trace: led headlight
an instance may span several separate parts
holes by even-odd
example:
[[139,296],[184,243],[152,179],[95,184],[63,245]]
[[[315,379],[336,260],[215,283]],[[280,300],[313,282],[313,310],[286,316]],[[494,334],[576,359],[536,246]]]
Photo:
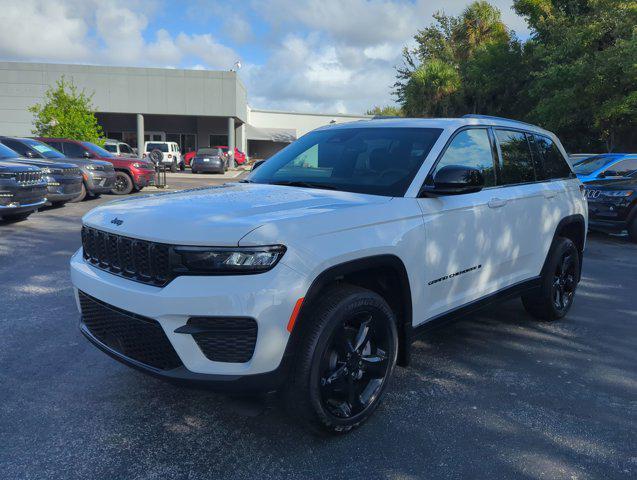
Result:
[[246,247],[174,247],[174,253],[181,259],[173,269],[175,273],[206,274],[224,274],[257,273],[268,271],[276,265],[287,249],[282,245],[274,245],[272,246]]
[[613,191],[602,191],[603,196],[614,197],[627,197],[631,195],[632,195],[633,191],[631,190],[617,190]]
[[88,170],[97,170],[96,166],[92,164],[88,164],[84,167]]
[[144,166],[145,166],[147,165],[137,162],[136,162],[131,165],[135,168],[140,168]]

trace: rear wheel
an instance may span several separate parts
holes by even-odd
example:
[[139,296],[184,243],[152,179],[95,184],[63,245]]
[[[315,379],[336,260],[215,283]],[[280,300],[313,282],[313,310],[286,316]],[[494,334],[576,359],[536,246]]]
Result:
[[123,195],[130,194],[134,187],[133,180],[126,172],[118,171],[117,170],[114,188],[110,192],[117,195]]
[[177,171],[177,163],[175,162],[173,162],[170,167],[170,171],[173,173],[176,173]]
[[547,263],[545,271],[542,276],[540,287],[535,291],[523,295],[522,300],[524,307],[531,315],[540,320],[551,321],[563,318],[571,308],[579,279],[580,265],[579,254],[575,245],[570,239],[558,237],[553,244]]
[[396,360],[398,345],[394,314],[382,297],[372,291],[348,285],[342,285],[324,293],[320,302],[312,308],[312,318],[307,322],[308,328],[302,334],[295,366],[285,393],[286,406],[290,412],[314,430],[336,434],[344,433],[361,424],[371,415],[378,406],[392,373]]

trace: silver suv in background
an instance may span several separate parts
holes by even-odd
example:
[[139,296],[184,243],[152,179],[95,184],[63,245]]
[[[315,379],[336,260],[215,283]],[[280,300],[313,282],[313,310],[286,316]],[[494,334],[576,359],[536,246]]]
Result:
[[137,154],[136,150],[128,144],[119,140],[107,139],[104,144],[104,149],[118,156],[125,157],[136,158]]

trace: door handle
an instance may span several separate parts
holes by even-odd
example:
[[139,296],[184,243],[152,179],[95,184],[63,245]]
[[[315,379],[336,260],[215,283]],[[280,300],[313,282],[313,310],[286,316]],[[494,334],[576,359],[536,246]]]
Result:
[[545,195],[543,196],[547,199],[551,199],[554,198],[557,194],[557,192],[553,191],[546,191],[542,193]]
[[499,208],[505,206],[507,203],[507,199],[493,198],[489,200],[488,205],[490,208]]

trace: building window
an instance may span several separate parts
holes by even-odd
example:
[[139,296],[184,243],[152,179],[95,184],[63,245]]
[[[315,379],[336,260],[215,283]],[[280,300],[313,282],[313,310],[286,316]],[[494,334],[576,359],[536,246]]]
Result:
[[209,144],[210,147],[219,146],[227,146],[228,142],[228,136],[226,135],[216,135],[210,134],[209,136],[210,146]]

